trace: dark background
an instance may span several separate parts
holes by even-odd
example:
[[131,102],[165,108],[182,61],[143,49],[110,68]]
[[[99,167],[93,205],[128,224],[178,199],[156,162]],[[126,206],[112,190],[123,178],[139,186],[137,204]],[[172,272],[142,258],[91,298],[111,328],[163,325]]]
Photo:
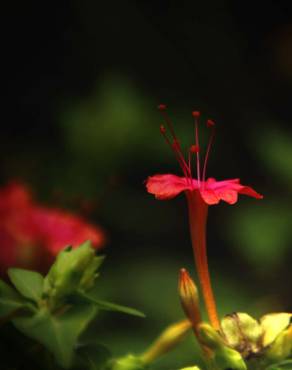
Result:
[[[107,257],[100,283],[101,296],[141,309],[148,316],[144,321],[118,315],[102,317],[99,330],[100,341],[111,346],[116,355],[131,351],[141,352],[163,327],[183,316],[177,295],[177,274],[180,267],[193,268],[185,200],[182,195],[173,201],[159,202],[146,193],[143,182],[150,174],[170,172],[180,174],[179,168],[159,133],[162,118],[155,108],[160,103],[166,103],[182,142],[188,145],[193,131],[191,110],[202,110],[203,119],[212,118],[217,122],[217,134],[208,169],[209,174],[219,179],[240,177],[242,183],[250,185],[265,196],[262,201],[242,197],[235,206],[221,204],[210,208],[208,230],[210,267],[220,313],[246,311],[256,316],[272,311],[291,311],[291,250],[292,230],[291,226],[292,144],[291,134],[292,40],[291,4],[279,1],[252,2],[210,1],[161,1],[156,3],[127,1],[37,2],[11,3],[7,12],[3,49],[3,94],[6,99],[1,126],[1,180],[3,184],[12,179],[21,179],[32,187],[37,199],[46,204],[73,209],[106,229],[109,239],[105,252]],[[192,339],[170,356],[157,364],[160,369],[189,364],[194,359]],[[82,206],[85,200],[92,205],[90,212]],[[203,140],[207,140],[206,131],[202,130]]]

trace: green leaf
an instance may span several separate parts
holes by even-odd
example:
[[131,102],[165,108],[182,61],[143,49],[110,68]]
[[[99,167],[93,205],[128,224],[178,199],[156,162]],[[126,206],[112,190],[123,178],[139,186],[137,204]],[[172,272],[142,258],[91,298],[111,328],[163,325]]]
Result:
[[89,323],[97,314],[97,309],[93,304],[71,307],[63,313],[58,315],[53,315],[48,311],[44,309],[35,315],[28,318],[20,318],[13,320],[14,325],[22,332],[26,335],[36,340],[45,346],[55,357],[58,363],[65,368],[69,368],[71,366],[79,336],[85,330]]
[[87,293],[79,292],[78,295],[86,301],[94,303],[99,309],[103,310],[120,312],[135,316],[141,317],[145,318],[145,314],[135,309],[128,307],[109,302],[98,299],[95,295],[95,293]]
[[78,349],[78,353],[81,358],[82,358],[83,362],[88,370],[100,370],[104,369],[105,366],[111,357],[111,354],[109,350],[104,346],[99,343],[91,342],[86,344],[79,347]]
[[4,317],[10,314],[14,311],[20,308],[25,306],[26,304],[18,293],[12,288],[7,284],[4,281],[0,280],[0,317]]
[[25,297],[31,299],[37,303],[42,297],[43,287],[43,283],[44,279],[42,275],[37,272],[23,269],[15,268],[9,268],[8,273],[10,279],[18,291]]
[[292,360],[288,360],[275,364],[271,365],[265,369],[268,370],[292,370]]

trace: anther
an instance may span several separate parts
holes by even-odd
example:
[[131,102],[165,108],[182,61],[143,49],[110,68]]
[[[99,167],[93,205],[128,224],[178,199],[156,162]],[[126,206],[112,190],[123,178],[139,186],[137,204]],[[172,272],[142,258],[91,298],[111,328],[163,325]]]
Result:
[[166,129],[164,125],[160,125],[160,130],[161,134],[165,135],[164,134],[166,133]]
[[200,111],[194,111],[193,110],[192,115],[194,118],[199,118],[200,116]]
[[209,119],[208,119],[206,123],[207,127],[210,128],[215,126],[215,122],[213,120]]
[[201,150],[200,149],[198,145],[193,145],[195,144],[191,145],[189,150],[190,150],[191,153],[197,153]]
[[162,111],[166,110],[167,106],[164,104],[159,104],[158,106],[158,110]]

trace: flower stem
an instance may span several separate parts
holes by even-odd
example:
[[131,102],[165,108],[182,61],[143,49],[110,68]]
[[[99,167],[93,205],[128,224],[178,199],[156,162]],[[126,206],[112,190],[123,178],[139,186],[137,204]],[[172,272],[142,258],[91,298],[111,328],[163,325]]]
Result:
[[213,292],[210,279],[207,256],[206,243],[206,226],[208,210],[208,206],[201,197],[199,191],[187,191],[186,194],[188,202],[189,215],[190,231],[193,250],[197,271],[205,304],[208,316],[211,324],[216,330],[220,328],[218,316]]
[[141,359],[144,364],[150,364],[158,358],[170,351],[178,345],[184,338],[188,332],[191,327],[191,322],[188,320],[182,320],[167,327],[160,335],[145,353],[142,354]]

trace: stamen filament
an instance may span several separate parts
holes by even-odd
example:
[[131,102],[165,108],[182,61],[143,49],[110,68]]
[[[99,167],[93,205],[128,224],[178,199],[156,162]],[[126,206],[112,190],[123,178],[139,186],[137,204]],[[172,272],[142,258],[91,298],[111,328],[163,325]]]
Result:
[[172,143],[171,142],[167,136],[165,127],[162,124],[160,127],[160,131],[168,145],[169,145],[171,149],[174,153],[184,174],[184,175],[188,182],[189,182],[190,178],[191,178],[190,169],[186,163],[184,158],[181,152],[180,151],[179,147],[176,142]]
[[204,161],[202,178],[204,183],[205,183],[206,179],[206,172],[207,164],[210,152],[211,147],[213,143],[215,135],[215,125],[214,121],[210,120],[208,120],[207,123],[207,127],[212,128],[212,131],[209,140],[205,157]]
[[166,123],[169,129],[174,141],[178,143],[180,143],[179,142],[175,133],[174,129],[167,113],[166,112],[166,105],[162,104],[161,103],[158,107],[158,108],[163,116]]
[[164,126],[161,126],[160,130],[165,139],[170,146],[174,152],[181,168],[188,183],[188,185],[192,187],[192,178],[191,167],[187,163],[182,152],[179,141],[176,135],[170,119],[169,118],[167,113],[166,112],[166,105],[162,104],[161,103],[158,107],[164,118],[165,122],[169,129],[173,140],[173,145],[167,136],[166,135],[166,130]]
[[[198,123],[198,119],[200,116],[200,112],[198,111],[193,111],[192,114],[194,118],[195,126],[195,143],[197,148],[199,148],[199,140]],[[200,188],[201,177],[200,174],[200,155],[199,151],[200,150],[196,151],[196,165],[197,173],[198,187]]]

